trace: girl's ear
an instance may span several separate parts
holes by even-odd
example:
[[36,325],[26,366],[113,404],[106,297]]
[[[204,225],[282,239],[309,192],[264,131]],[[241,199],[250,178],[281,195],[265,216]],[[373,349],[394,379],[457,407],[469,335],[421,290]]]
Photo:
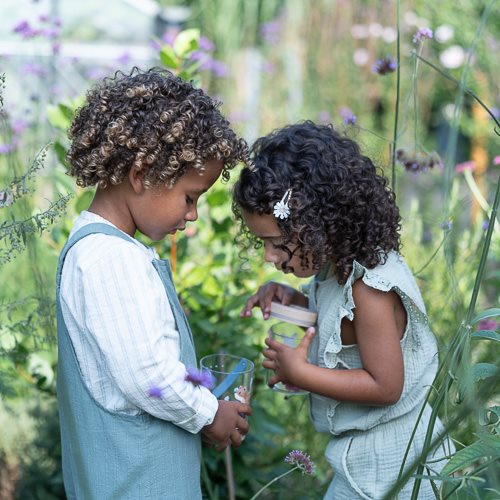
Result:
[[132,188],[135,193],[139,195],[143,193],[146,189],[143,182],[144,174],[144,169],[133,166],[130,170],[128,176],[129,181]]

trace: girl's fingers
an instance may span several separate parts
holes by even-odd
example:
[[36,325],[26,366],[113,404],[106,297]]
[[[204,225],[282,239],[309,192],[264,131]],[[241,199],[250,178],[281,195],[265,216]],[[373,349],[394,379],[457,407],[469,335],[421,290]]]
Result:
[[276,369],[276,365],[275,361],[269,360],[268,361],[267,359],[263,361],[262,366],[267,369],[274,370]]

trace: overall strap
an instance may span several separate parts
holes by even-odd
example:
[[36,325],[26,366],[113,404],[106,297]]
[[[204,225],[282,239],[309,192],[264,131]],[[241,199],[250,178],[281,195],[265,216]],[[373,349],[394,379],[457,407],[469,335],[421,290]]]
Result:
[[56,277],[56,289],[58,294],[59,292],[63,265],[67,254],[74,244],[83,238],[91,234],[100,233],[121,238],[133,242],[133,238],[127,235],[113,226],[105,223],[90,223],[77,230],[65,244],[60,254],[59,259]]

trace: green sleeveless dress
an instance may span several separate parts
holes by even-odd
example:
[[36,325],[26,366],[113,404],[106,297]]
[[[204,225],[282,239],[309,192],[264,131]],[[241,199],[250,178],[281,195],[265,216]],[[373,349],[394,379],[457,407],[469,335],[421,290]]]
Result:
[[[346,500],[363,499],[381,499],[396,482],[405,451],[427,393],[436,373],[438,362],[437,345],[429,324],[424,304],[415,280],[400,254],[391,251],[385,264],[369,270],[355,261],[351,275],[345,284],[340,286],[335,277],[322,279],[321,272],[309,285],[309,307],[318,311],[317,333],[309,349],[309,361],[319,366],[332,369],[354,369],[363,367],[357,345],[341,345],[340,326],[343,318],[353,319],[356,312],[352,294],[352,286],[358,278],[372,288],[386,292],[393,291],[399,295],[407,313],[407,326],[401,341],[404,363],[404,388],[399,401],[391,406],[372,406],[338,401],[314,394],[310,395],[311,419],[317,431],[332,434],[332,439],[326,449],[326,457],[334,470],[334,478],[324,499]],[[431,410],[427,405],[416,433],[406,464],[411,464],[419,455],[422,449]],[[448,439],[446,445],[434,450],[429,458],[432,475],[439,472],[446,463],[446,458],[454,448]],[[419,500],[435,499],[429,480],[423,480],[420,487]],[[413,484],[411,480],[398,496],[399,500],[410,499]],[[438,421],[434,430],[435,436],[443,430],[442,423]]]

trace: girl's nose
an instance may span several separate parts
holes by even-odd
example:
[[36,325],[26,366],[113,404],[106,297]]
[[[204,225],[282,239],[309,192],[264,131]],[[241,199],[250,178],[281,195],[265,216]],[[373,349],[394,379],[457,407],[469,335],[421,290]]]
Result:
[[267,262],[275,264],[278,262],[278,256],[276,250],[271,246],[266,244],[265,246],[264,255],[264,260]]

